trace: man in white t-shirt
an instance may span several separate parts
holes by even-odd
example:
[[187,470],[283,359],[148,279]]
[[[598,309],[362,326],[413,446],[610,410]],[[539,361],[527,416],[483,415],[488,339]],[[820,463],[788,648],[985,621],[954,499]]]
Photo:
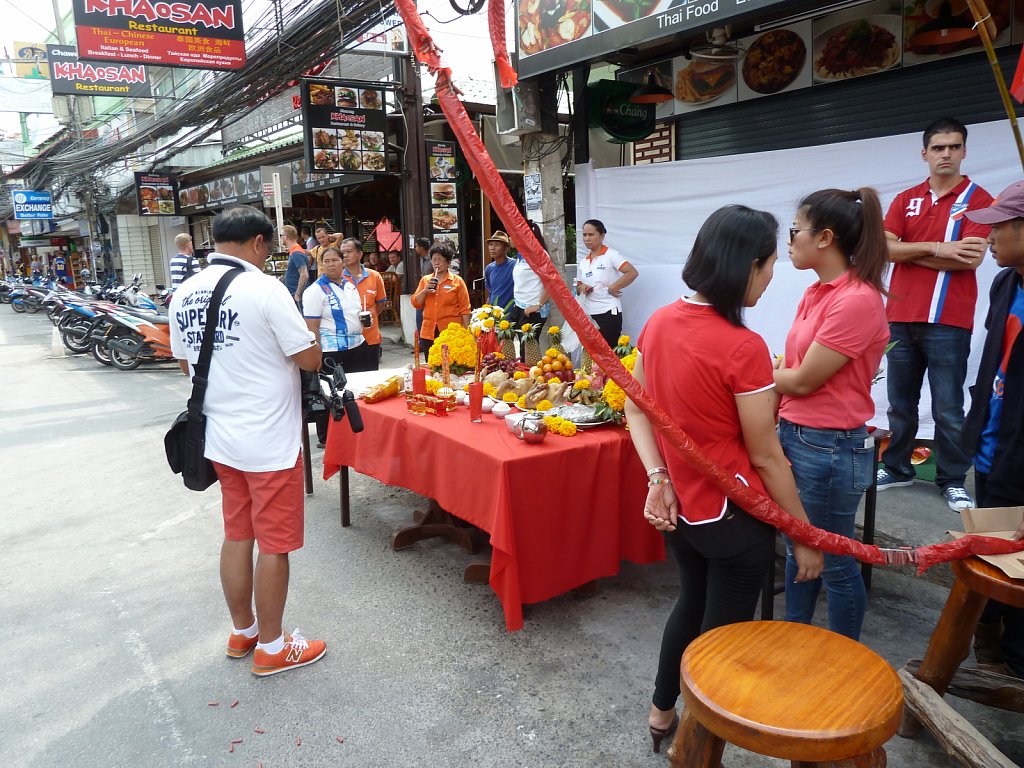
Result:
[[[321,348],[298,314],[286,287],[261,271],[274,246],[274,224],[259,210],[245,205],[228,208],[214,219],[212,229],[215,247],[207,268],[181,286],[169,306],[172,351],[186,374],[191,374],[200,352],[210,298],[219,279],[233,267],[245,270],[232,281],[219,309],[203,412],[207,419],[205,456],[214,463],[222,491],[225,536],[220,557],[221,582],[233,624],[225,653],[239,659],[254,651],[252,673],[262,677],[313,663],[326,654],[325,642],[283,633],[282,616],[287,594],[289,570],[288,553],[302,547],[304,495],[300,440],[302,426],[299,369],[316,371],[321,363]],[[253,569],[253,548],[257,542],[260,550]]]

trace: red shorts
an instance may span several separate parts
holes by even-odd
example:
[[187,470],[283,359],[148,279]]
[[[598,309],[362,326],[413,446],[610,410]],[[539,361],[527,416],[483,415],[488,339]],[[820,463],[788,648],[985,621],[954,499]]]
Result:
[[246,472],[217,462],[213,462],[221,486],[225,539],[231,541],[246,541],[255,539],[262,554],[283,554],[302,548],[304,539],[304,484],[301,451],[295,466],[289,469],[261,472]]

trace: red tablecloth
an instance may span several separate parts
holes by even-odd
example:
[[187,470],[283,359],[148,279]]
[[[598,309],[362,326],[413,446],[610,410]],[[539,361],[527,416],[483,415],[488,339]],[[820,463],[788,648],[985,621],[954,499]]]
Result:
[[346,421],[331,424],[324,459],[324,479],[332,476],[344,465],[389,485],[400,486],[437,501],[446,511],[488,532],[493,550],[489,581],[502,603],[509,632],[523,627],[522,605],[546,600],[598,578],[617,574],[622,560],[646,564],[665,558],[662,538],[643,518],[646,476],[626,431],[610,427],[581,432],[570,439],[551,434],[542,444],[526,445],[507,431],[504,421],[485,413],[483,424],[469,421],[467,408],[461,407],[446,417],[415,416],[407,412],[404,397],[370,405],[359,402],[366,430],[354,436]]

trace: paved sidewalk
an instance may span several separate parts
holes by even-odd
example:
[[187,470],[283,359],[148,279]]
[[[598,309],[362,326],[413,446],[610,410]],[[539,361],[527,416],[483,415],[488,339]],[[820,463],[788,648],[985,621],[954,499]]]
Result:
[[[294,556],[286,626],[328,641],[328,655],[316,666],[261,680],[222,652],[229,626],[216,572],[221,529],[218,492],[191,493],[164,466],[162,435],[187,398],[188,383],[172,364],[125,372],[99,366],[88,356],[48,359],[51,328],[44,317],[17,315],[0,305],[0,452],[6,504],[0,505],[0,607],[7,630],[0,641],[5,664],[0,699],[0,765],[41,767],[176,766],[449,766],[612,767],[668,765],[663,756],[651,755],[645,722],[661,629],[675,596],[676,572],[669,562],[642,567],[625,564],[619,576],[602,580],[596,597],[581,600],[569,595],[529,608],[522,632],[506,634],[500,606],[490,589],[461,582],[462,568],[473,559],[445,541],[426,541],[398,554],[388,548],[391,535],[424,500],[360,476],[352,477],[353,527],[339,528],[337,482],[317,480],[306,510],[306,546]],[[940,583],[877,570],[863,640],[896,666],[921,655],[948,590]],[[932,488],[920,485],[879,495],[879,529],[913,543],[934,542],[956,519]],[[1024,718],[953,700],[953,704],[1013,759],[1024,764]],[[912,743],[896,737],[887,745],[890,766],[953,766],[928,736]],[[729,749],[725,757],[730,768],[782,766],[782,762]],[[385,365],[403,364],[412,352],[385,342]],[[814,674],[828,675],[827,659]]]

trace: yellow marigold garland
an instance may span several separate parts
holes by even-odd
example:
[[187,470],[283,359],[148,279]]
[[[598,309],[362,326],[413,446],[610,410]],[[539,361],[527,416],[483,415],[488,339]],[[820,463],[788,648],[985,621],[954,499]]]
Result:
[[437,336],[430,349],[428,356],[428,365],[437,371],[441,366],[441,347],[447,343],[449,350],[449,360],[452,371],[456,373],[463,373],[474,368],[477,361],[477,346],[473,333],[458,323],[453,322]]
[[[624,391],[613,380],[609,379],[604,386],[602,391],[603,397],[606,403],[611,410],[619,413],[623,413],[626,397]],[[635,351],[621,360],[623,364],[631,373],[636,361],[636,354]]]
[[572,436],[577,433],[577,426],[572,422],[557,416],[545,416],[544,421],[548,428],[549,432],[566,437]]

